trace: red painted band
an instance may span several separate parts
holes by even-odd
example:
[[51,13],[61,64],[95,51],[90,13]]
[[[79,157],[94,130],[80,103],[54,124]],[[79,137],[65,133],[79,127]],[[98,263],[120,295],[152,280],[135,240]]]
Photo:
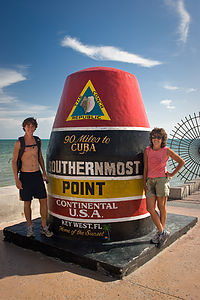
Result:
[[[141,127],[150,128],[145,110],[139,86],[136,77],[133,75],[124,71],[112,68],[98,67],[100,68],[90,68],[74,73],[67,77],[64,87],[59,106],[53,127],[53,128],[74,127],[86,127],[90,126],[99,127],[111,127],[115,126],[122,127],[120,126],[129,127]],[[66,121],[78,98],[89,80],[91,81],[95,89],[111,120],[86,119]]]
[[57,215],[65,217],[73,218],[77,219],[78,218],[82,220],[97,220],[95,221],[106,219],[113,219],[126,218],[144,215],[147,213],[146,206],[146,198],[142,199],[123,201],[109,202],[95,201],[97,202],[79,201],[81,200],[76,201],[72,200],[60,199],[59,197],[55,198],[49,195],[48,197],[49,205],[49,211]]

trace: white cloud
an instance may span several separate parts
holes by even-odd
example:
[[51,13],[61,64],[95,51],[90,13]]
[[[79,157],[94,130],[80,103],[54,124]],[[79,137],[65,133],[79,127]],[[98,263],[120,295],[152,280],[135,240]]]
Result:
[[179,88],[180,87],[169,85],[170,84],[165,84],[164,87],[165,89],[172,90],[178,90]]
[[16,103],[7,103],[6,107],[5,105],[0,107],[0,117],[6,117],[10,118],[10,117],[25,118],[28,116],[38,116],[45,117],[50,115],[48,114],[53,114],[53,111],[51,111],[50,107],[43,105],[33,105],[29,103],[25,103],[18,100]]
[[186,10],[184,6],[184,2],[183,0],[179,0],[177,4],[178,14],[179,12],[180,18],[181,20],[179,25],[180,41],[182,41],[184,44],[187,40],[187,39],[189,31],[190,19],[191,19],[189,14]]
[[7,95],[2,92],[0,94],[0,104],[4,104],[15,103],[19,101],[14,97]]
[[186,91],[187,93],[196,92],[198,90],[195,88],[188,88]]
[[188,88],[178,87],[167,83],[165,84],[164,84],[163,88],[168,90],[175,91],[179,91],[183,92],[188,93],[196,92],[198,90],[195,88]]
[[163,105],[168,109],[175,109],[175,106],[171,105],[172,104],[172,100],[168,99],[166,99],[159,102],[161,103],[159,104]]
[[3,88],[15,83],[26,80],[26,77],[21,73],[15,70],[9,69],[0,69],[0,89],[4,89]]
[[188,36],[189,32],[189,28],[191,20],[190,14],[189,14],[184,5],[184,0],[176,0],[178,1],[170,0],[165,0],[165,3],[176,12],[178,13],[180,20],[180,22],[178,28],[178,33],[180,37],[179,40],[180,41],[184,43],[186,43]]
[[67,36],[61,41],[61,45],[64,47],[69,47],[76,51],[81,53],[95,60],[105,60],[118,61],[128,63],[136,64],[140,65],[144,67],[151,67],[162,64],[161,62],[155,60],[147,59],[135,54],[127,52],[115,47],[111,46],[97,46],[85,45],[83,44],[75,38],[69,37],[71,36]]
[[55,115],[55,111],[51,110],[50,107],[46,106],[36,105],[32,105],[27,103],[23,103],[20,101],[14,105],[6,105],[5,109],[0,109],[0,128],[1,126],[0,137],[1,139],[14,138],[14,139],[19,136],[24,134],[21,124],[24,119],[31,116],[37,119],[39,124],[39,128],[37,130],[37,134],[42,138],[49,138]]
[[46,123],[47,122],[48,123],[52,123],[54,121],[55,115],[54,116],[48,117],[41,117],[37,119],[40,121]]
[[0,138],[15,138],[23,133],[21,124],[24,119],[30,116],[32,116],[41,121],[42,125],[38,131],[42,137],[46,137],[46,132],[50,132],[52,125],[55,113],[50,106],[33,104],[21,101],[21,100],[9,95],[7,91],[5,93],[4,88],[21,81],[26,80],[25,76],[20,72],[15,70],[7,69],[0,69],[0,127],[1,129],[0,134]]
[[1,128],[6,125],[7,128],[9,129],[13,129],[19,126],[21,126],[22,122],[20,122],[20,121],[13,118],[0,118],[0,124]]
[[[33,115],[29,114],[22,118],[18,119],[14,117],[10,117],[2,118],[0,116],[0,127],[1,129],[0,134],[0,138],[3,139],[9,139],[7,138],[17,139],[17,137],[21,136],[25,133],[24,132],[22,128],[22,122],[26,117],[31,116]],[[53,124],[54,116],[52,117],[40,118],[36,118],[38,122],[38,126],[37,130],[35,134],[39,136],[43,139],[49,138]]]

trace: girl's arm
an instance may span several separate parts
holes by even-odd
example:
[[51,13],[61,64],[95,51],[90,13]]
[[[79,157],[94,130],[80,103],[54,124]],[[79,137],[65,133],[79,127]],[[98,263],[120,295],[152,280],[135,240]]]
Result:
[[145,148],[143,159],[144,166],[143,175],[143,180],[144,182],[143,185],[146,192],[146,182],[147,178],[148,164],[148,159],[146,151],[146,150]]
[[166,173],[167,177],[172,177],[185,165],[185,161],[177,154],[172,150],[169,147],[167,150],[167,155],[177,162],[178,164],[174,171],[172,173],[168,172],[167,171],[167,175]]

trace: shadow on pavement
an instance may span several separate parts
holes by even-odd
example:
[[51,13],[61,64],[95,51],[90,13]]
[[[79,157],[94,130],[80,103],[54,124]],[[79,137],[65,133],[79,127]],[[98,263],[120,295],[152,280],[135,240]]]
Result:
[[19,247],[11,243],[4,241],[3,230],[1,230],[0,233],[0,279],[7,277],[18,276],[36,275],[41,274],[53,273],[66,272],[70,272],[82,276],[88,277],[98,281],[107,282],[115,281],[116,279],[104,275],[95,271],[86,269],[72,263],[62,262],[61,260],[47,256],[44,254]]

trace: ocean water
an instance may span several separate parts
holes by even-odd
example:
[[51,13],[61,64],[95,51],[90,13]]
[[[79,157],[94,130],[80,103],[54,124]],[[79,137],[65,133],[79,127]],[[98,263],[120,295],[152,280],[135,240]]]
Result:
[[[0,187],[15,185],[15,182],[12,170],[12,159],[14,144],[16,140],[12,140],[8,139],[10,140],[0,140]],[[45,163],[46,161],[46,154],[49,140],[46,139],[42,140],[42,152]]]
[[[15,140],[0,140],[0,187],[15,185],[15,183],[12,170],[12,157]],[[45,163],[46,161],[46,154],[49,141],[48,139],[43,139],[42,142],[42,152]],[[174,176],[171,181],[171,186],[174,186],[179,185],[182,183],[180,179],[175,176]],[[169,165],[167,170],[171,171]]]

